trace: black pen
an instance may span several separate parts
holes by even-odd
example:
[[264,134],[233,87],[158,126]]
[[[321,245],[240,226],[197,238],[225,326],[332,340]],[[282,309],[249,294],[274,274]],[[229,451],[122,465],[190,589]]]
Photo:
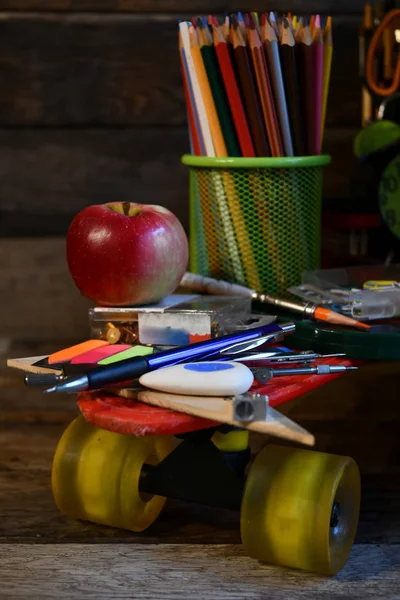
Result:
[[269,324],[247,329],[239,332],[184,346],[146,356],[138,356],[105,366],[98,367],[80,376],[65,378],[61,383],[43,391],[47,393],[56,391],[74,393],[87,390],[95,390],[107,387],[114,384],[123,384],[139,377],[145,373],[160,368],[184,362],[189,362],[205,356],[216,355],[221,351],[232,346],[265,337],[270,342],[275,341],[283,335],[294,331],[295,327],[294,323],[288,323],[279,325],[274,322]]

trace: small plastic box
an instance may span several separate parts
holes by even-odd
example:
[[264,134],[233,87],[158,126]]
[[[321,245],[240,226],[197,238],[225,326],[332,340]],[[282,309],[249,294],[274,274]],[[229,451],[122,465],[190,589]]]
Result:
[[[321,295],[319,302],[323,303],[323,297],[331,299],[333,303],[341,300],[350,307],[352,316],[365,320],[374,319],[390,318],[400,314],[400,265],[395,264],[391,265],[376,265],[356,266],[345,268],[310,271],[302,274],[302,285],[308,287],[312,293],[317,290]],[[318,302],[318,299],[309,297],[310,300],[314,299]]]
[[159,304],[145,306],[120,308],[98,307],[89,309],[89,322],[92,337],[105,339],[112,343],[136,343],[166,346],[180,346],[220,336],[232,332],[241,327],[251,320],[251,298],[229,296],[187,295],[174,294],[164,298]]

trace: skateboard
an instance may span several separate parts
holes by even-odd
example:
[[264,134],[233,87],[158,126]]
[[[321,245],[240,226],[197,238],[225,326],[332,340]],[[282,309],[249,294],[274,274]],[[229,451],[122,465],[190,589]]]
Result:
[[[327,454],[301,447],[268,443],[255,457],[251,456],[249,446],[249,428],[236,423],[221,423],[217,417],[212,419],[171,408],[165,394],[149,404],[149,397],[127,392],[79,393],[77,403],[81,413],[67,428],[61,438],[55,453],[52,471],[53,496],[59,509],[68,516],[137,532],[144,531],[159,517],[168,498],[240,511],[240,528],[242,543],[249,556],[266,563],[301,569],[327,575],[334,575],[343,568],[351,550],[357,528],[360,502],[360,475],[355,461],[349,457]],[[268,395],[271,410],[280,405],[334,379],[336,375],[318,376],[281,377],[265,386],[254,386],[253,391]],[[268,431],[269,435],[285,437],[278,429]]]

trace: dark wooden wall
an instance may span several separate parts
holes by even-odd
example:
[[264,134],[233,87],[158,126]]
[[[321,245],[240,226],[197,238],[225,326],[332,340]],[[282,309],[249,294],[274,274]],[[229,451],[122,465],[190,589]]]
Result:
[[[333,164],[325,172],[324,193],[327,198],[345,198],[352,164],[352,141],[360,122],[360,94],[357,66],[357,30],[362,19],[362,0],[288,0],[284,2],[211,0],[2,0],[0,9],[0,305],[8,305],[4,336],[79,337],[86,323],[86,304],[73,287],[65,266],[64,237],[72,217],[86,205],[114,200],[129,200],[166,205],[188,226],[187,172],[180,164],[180,157],[189,147],[177,49],[177,20],[198,14],[241,9],[321,12],[333,15],[334,55],[331,91],[328,108],[325,150],[333,155]],[[69,313],[60,323],[56,307]]]

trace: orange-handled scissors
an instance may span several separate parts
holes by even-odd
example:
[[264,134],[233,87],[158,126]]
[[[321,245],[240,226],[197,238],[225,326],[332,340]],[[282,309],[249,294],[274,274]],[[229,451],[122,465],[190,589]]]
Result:
[[379,96],[389,96],[399,91],[400,85],[400,54],[398,55],[397,62],[392,83],[389,87],[382,87],[377,84],[374,79],[374,56],[385,30],[389,27],[393,25],[393,21],[399,21],[399,29],[400,27],[400,9],[395,9],[386,14],[385,16],[374,33],[369,45],[366,62],[366,82],[371,92]]

